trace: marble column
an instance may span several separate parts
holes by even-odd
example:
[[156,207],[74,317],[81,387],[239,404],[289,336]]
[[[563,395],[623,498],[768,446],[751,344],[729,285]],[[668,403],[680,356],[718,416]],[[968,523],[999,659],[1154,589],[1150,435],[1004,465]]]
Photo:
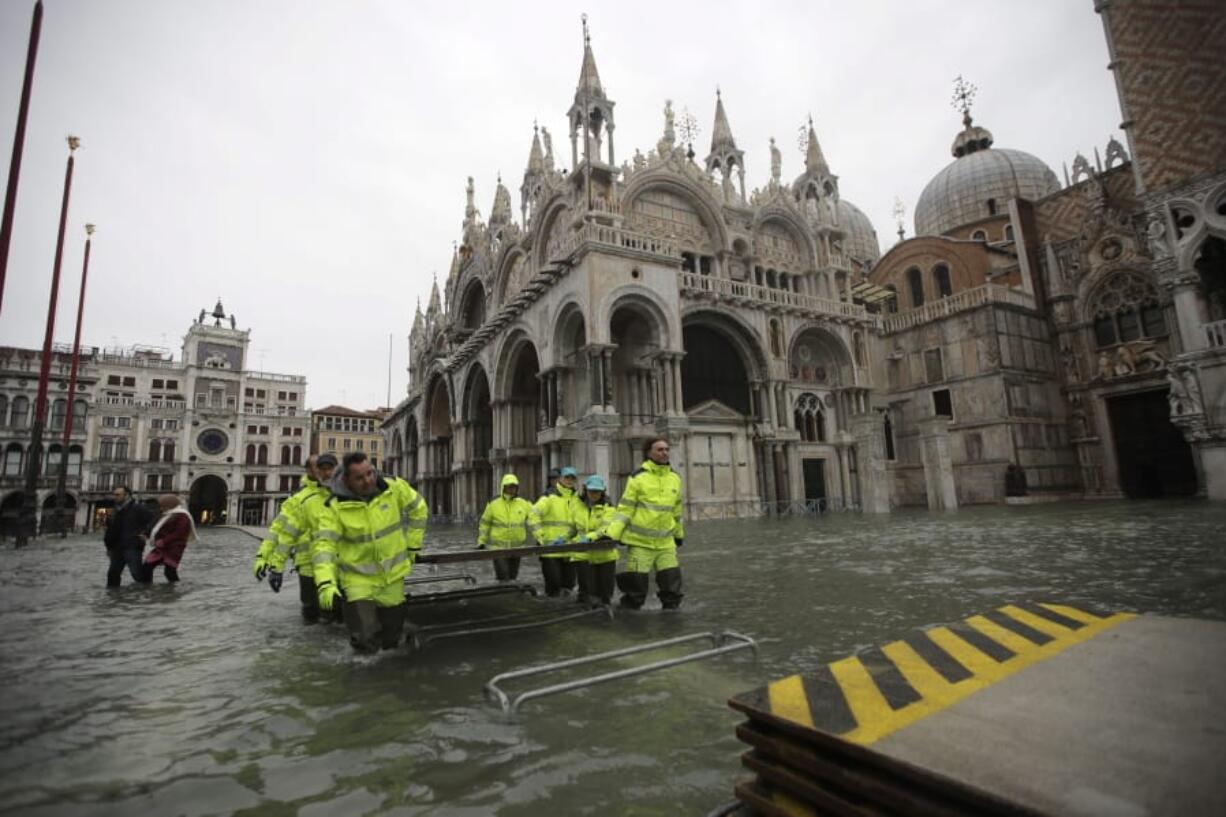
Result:
[[1185,352],[1195,351],[1206,348],[1208,344],[1203,326],[1205,319],[1200,301],[1199,288],[1199,275],[1194,271],[1181,273],[1174,283],[1173,298],[1180,339]]
[[684,414],[684,397],[682,387],[681,366],[681,362],[683,355],[678,354],[673,356],[672,361],[672,370],[675,393],[676,411],[677,415]]

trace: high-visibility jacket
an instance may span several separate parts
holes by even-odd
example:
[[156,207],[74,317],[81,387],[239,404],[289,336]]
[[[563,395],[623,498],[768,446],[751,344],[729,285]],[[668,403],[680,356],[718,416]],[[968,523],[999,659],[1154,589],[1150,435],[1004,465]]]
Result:
[[607,533],[610,537],[628,545],[653,548],[674,548],[674,539],[684,539],[682,492],[681,478],[667,465],[659,465],[648,459],[630,476]]
[[[582,503],[575,491],[567,488],[559,483],[542,495],[532,507],[532,521],[530,526],[538,543],[542,545],[548,545],[560,538],[569,542],[574,536],[572,517]],[[569,558],[569,553],[542,553],[542,558]]]
[[[571,518],[576,532],[572,541],[577,541],[584,536],[593,541],[607,535],[606,530],[614,515],[616,507],[608,502],[606,497],[602,497],[598,502],[590,505],[582,500]],[[598,564],[618,560],[618,552],[616,546],[605,550],[598,550],[571,554],[571,561],[584,561]]]
[[262,540],[257,552],[257,558],[265,560],[272,569],[280,572],[284,570],[285,559],[281,559],[279,563],[275,562],[278,543],[284,522],[288,519],[287,512],[291,510],[296,503],[299,494],[319,484],[309,476],[304,478],[304,483],[302,488],[283,503],[278,514],[270,525],[268,535]]
[[318,512],[330,494],[329,488],[309,477],[305,477],[303,487],[282,504],[280,512],[270,528],[270,533],[276,538],[276,545],[269,559],[270,568],[283,573],[288,559],[292,557],[299,573],[304,576],[313,576],[313,541],[318,522]]
[[501,494],[487,504],[480,518],[478,544],[495,549],[502,549],[521,546],[525,543],[533,505],[526,500],[517,496],[509,498]]
[[407,481],[393,477],[378,477],[376,492],[368,499],[359,498],[347,489],[342,476],[332,481],[333,495],[324,503],[320,513],[314,547],[315,580],[317,585],[327,581],[336,582],[350,602],[386,596],[385,591],[399,585],[403,599],[403,580],[411,571],[412,563],[421,547],[428,514],[426,503]]

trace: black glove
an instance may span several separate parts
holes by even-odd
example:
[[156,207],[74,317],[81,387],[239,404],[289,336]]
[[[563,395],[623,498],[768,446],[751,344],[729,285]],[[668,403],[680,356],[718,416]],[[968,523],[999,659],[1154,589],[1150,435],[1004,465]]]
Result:
[[684,540],[683,538],[674,538],[675,546],[679,548],[683,546]]
[[279,593],[282,586],[283,578],[283,573],[270,570],[267,575],[268,579],[268,584],[274,593]]

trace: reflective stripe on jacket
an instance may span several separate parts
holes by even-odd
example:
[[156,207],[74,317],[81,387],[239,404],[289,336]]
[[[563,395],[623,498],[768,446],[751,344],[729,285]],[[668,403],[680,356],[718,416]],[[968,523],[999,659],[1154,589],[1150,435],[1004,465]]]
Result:
[[608,536],[628,545],[656,548],[674,547],[674,539],[684,538],[681,478],[667,465],[660,465],[648,460],[630,477],[608,530]]
[[498,549],[522,546],[526,542],[528,528],[531,522],[532,505],[526,500],[517,496],[509,499],[502,494],[487,504],[480,518],[478,544]]
[[[615,506],[608,503],[603,497],[598,503],[589,506],[585,501],[580,503],[579,509],[575,511],[572,520],[575,530],[574,542],[584,535],[593,541],[606,535],[606,530],[615,513]],[[616,546],[605,550],[600,550],[571,554],[571,561],[585,561],[597,564],[618,560],[618,552]]]
[[328,487],[309,477],[305,477],[303,487],[282,504],[280,512],[269,529],[276,538],[276,549],[269,562],[275,571],[283,572],[288,559],[292,557],[300,575],[313,576],[313,549],[312,544],[317,523],[318,508],[331,495]]
[[314,547],[314,573],[317,584],[326,581],[336,581],[347,596],[368,597],[373,590],[401,582],[411,571],[412,563],[421,547],[428,513],[424,499],[404,479],[379,477],[377,493],[368,500],[342,494],[338,483],[334,483],[334,493],[320,509]]
[[[540,497],[532,507],[532,522],[530,526],[538,543],[542,545],[548,545],[560,538],[569,542],[574,536],[572,517],[582,503],[575,491],[568,489],[561,484],[557,484]],[[569,558],[569,553],[543,553],[542,558]]]

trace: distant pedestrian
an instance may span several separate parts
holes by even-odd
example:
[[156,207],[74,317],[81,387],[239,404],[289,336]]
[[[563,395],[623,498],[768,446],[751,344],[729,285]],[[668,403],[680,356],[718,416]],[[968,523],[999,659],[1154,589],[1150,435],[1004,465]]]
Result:
[[104,534],[104,543],[110,562],[107,574],[107,588],[120,587],[123,570],[126,566],[133,580],[139,583],[148,582],[142,562],[143,551],[148,533],[156,518],[152,510],[147,506],[134,500],[126,486],[118,486],[113,492],[115,504]]
[[149,534],[149,538],[153,543],[153,549],[144,557],[145,581],[151,581],[155,569],[159,564],[163,567],[166,580],[171,583],[179,581],[178,568],[188,543],[197,540],[194,523],[188,510],[183,507],[179,498],[172,494],[164,494],[157,499],[162,515]]

